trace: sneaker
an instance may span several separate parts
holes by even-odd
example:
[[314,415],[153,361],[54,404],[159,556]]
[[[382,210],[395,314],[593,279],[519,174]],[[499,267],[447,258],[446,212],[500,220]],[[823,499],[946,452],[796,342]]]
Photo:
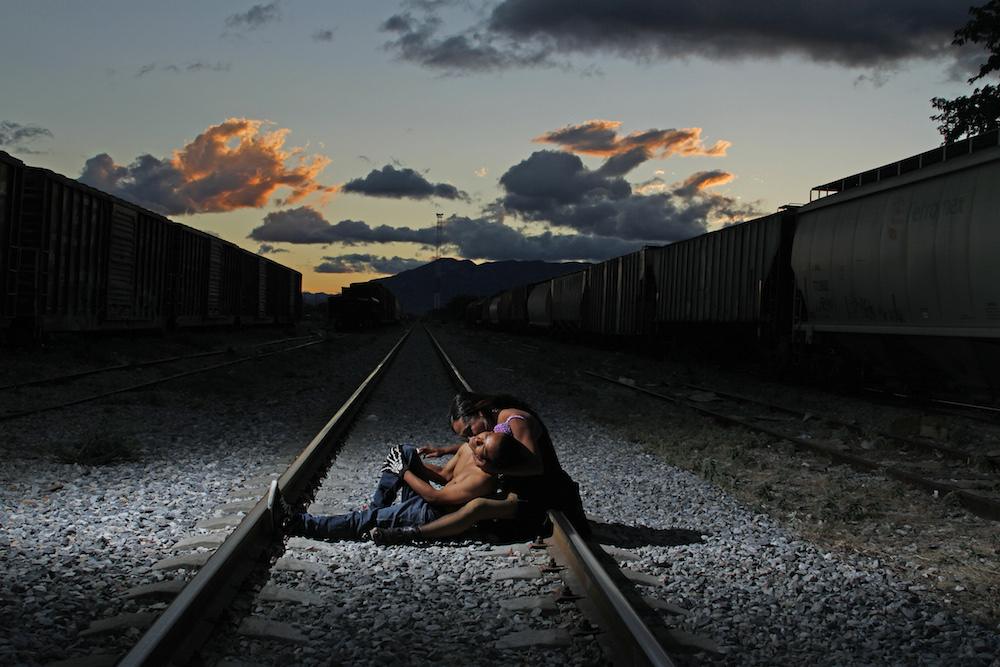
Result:
[[365,536],[379,546],[409,543],[421,539],[421,534],[418,526],[405,526],[396,528],[372,528]]
[[271,517],[273,532],[282,534],[292,518],[294,513],[292,508],[284,499],[279,488],[277,479],[273,479],[270,484],[267,499],[267,507]]

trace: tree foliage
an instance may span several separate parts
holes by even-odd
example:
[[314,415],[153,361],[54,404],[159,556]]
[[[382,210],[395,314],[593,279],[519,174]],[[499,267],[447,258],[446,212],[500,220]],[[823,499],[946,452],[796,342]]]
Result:
[[[1000,127],[1000,87],[989,83],[975,89],[971,94],[950,99],[936,97],[931,100],[932,105],[939,113],[930,118],[939,122],[938,130],[947,142]],[[982,45],[989,54],[985,62],[980,65],[979,72],[967,81],[972,84],[1000,70],[1000,0],[991,0],[982,6],[970,8],[971,19],[966,25],[955,32],[953,44],[957,46],[972,44]]]

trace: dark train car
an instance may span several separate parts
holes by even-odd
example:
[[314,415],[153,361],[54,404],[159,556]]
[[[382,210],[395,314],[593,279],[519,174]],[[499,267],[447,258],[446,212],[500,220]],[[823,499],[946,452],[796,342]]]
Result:
[[50,332],[156,328],[164,326],[172,223],[167,219],[47,170],[27,168],[24,175],[19,224],[21,239],[18,298],[26,315],[28,310],[37,330]]
[[655,297],[655,281],[651,274],[653,269],[650,263],[652,249],[644,248],[638,251],[588,267],[582,310],[582,324],[584,331],[603,337],[638,336],[646,332],[648,319],[652,309],[652,301]]
[[251,323],[296,320],[301,314],[301,277],[299,273],[276,264],[274,281],[279,287],[267,311],[265,270],[256,256],[231,244],[48,170],[29,167],[5,153],[0,153],[0,273],[3,289],[0,300],[0,325],[18,330],[20,336],[35,337],[46,332],[145,329],[212,324]]
[[553,322],[552,279],[530,286],[527,300],[528,322],[531,327],[539,329],[547,329],[552,327]]
[[329,318],[336,328],[346,330],[367,328],[394,323],[400,321],[400,306],[394,294],[383,283],[375,281],[360,283],[354,283],[342,289],[341,294],[330,297],[328,302]]
[[878,373],[903,378],[907,384],[943,385],[949,383],[987,390],[995,402],[1000,396],[1000,267],[997,257],[1000,237],[1000,133],[993,131],[814,188],[814,192],[827,195],[801,208],[791,261],[802,303],[795,329],[812,345],[834,347]]
[[793,286],[789,263],[795,220],[794,208],[757,219],[733,225],[690,239],[654,249],[650,255],[656,287],[652,326],[656,332],[672,336],[695,336],[713,341],[723,338],[733,342],[766,339],[772,341],[781,336],[790,336]]
[[583,270],[551,279],[552,323],[554,329],[562,331],[579,331],[583,325],[584,313],[584,299],[589,271]]
[[14,221],[19,219],[20,196],[22,179],[25,165],[5,152],[0,151],[0,330],[6,329],[13,321],[17,312],[17,273],[19,245]]
[[528,295],[528,286],[522,285],[508,290],[500,294],[497,311],[498,324],[505,329],[519,330],[527,327],[528,323],[527,301]]

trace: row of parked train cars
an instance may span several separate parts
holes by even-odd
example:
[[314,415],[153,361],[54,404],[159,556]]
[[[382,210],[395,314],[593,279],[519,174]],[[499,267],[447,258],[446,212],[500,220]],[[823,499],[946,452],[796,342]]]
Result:
[[35,338],[48,332],[159,329],[211,325],[290,323],[302,318],[301,274],[225,241],[45,169],[30,167],[0,150],[0,337]]
[[558,330],[623,340],[694,341],[739,352],[754,348],[782,360],[818,364],[902,379],[910,388],[926,385],[980,388],[995,401],[1000,394],[1000,151],[996,130],[814,188],[808,205],[783,207],[779,212],[662,247],[648,247],[545,282],[521,286],[468,306],[467,322],[514,329]]

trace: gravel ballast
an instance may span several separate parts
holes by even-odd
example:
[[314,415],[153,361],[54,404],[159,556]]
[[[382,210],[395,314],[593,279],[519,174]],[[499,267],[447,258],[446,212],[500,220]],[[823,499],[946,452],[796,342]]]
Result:
[[[887,569],[882,560],[826,549],[804,540],[767,515],[759,513],[694,474],[670,466],[623,432],[640,433],[663,407],[629,396],[630,429],[618,428],[596,418],[602,410],[622,410],[617,403],[590,404],[591,416],[581,412],[581,391],[569,390],[569,382],[553,378],[560,356],[528,339],[495,338],[462,331],[451,331],[440,338],[472,385],[483,390],[512,392],[534,404],[550,428],[564,467],[580,483],[586,510],[608,521],[647,529],[649,546],[634,548],[643,558],[626,566],[664,579],[663,595],[689,610],[679,626],[713,638],[725,649],[723,655],[695,654],[693,662],[742,665],[805,664],[864,665],[925,664],[997,665],[1000,635],[941,604],[923,583],[905,579]],[[701,541],[671,546],[654,545],[672,532],[685,530],[701,535]],[[545,357],[551,365],[539,370],[538,359]]]
[[[0,423],[0,455],[4,460],[0,497],[0,643],[0,664],[35,665],[76,657],[119,654],[139,636],[139,629],[82,636],[93,622],[126,613],[163,609],[165,602],[125,600],[123,596],[132,586],[190,576],[190,570],[153,570],[157,561],[179,555],[172,547],[187,536],[204,533],[194,527],[200,520],[232,512],[215,511],[251,482],[287,465],[402,333],[393,329],[375,335],[337,336],[319,345],[67,409]],[[88,353],[95,367],[123,359],[116,347],[137,348],[145,359],[189,352],[190,345],[155,338],[134,340],[96,339],[89,341]],[[10,359],[3,372],[2,385],[24,378],[56,375],[69,370],[58,349],[44,353],[54,364],[42,364],[37,356]],[[95,443],[97,449],[115,448],[121,456],[104,465],[63,462],[80,450],[80,443]],[[251,342],[284,336],[275,331],[244,333]],[[52,387],[45,398],[59,399],[60,387]]]

